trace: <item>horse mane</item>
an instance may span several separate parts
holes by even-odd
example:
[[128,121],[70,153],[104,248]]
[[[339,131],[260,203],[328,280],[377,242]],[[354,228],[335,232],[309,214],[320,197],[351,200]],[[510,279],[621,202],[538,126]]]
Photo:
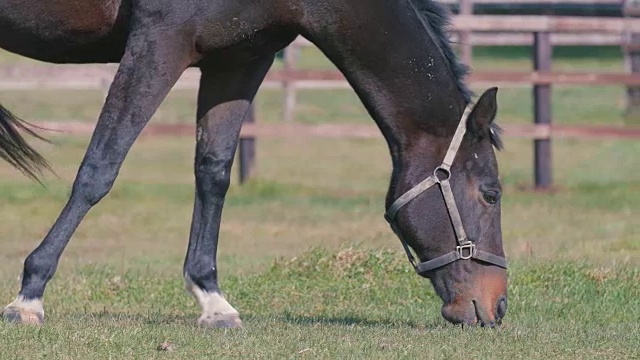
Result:
[[[453,77],[458,89],[464,100],[468,104],[472,102],[472,98],[474,94],[465,82],[465,78],[468,74],[470,70],[468,66],[459,61],[457,56],[452,46],[452,42],[450,38],[451,13],[447,6],[434,0],[410,0],[416,8],[418,13],[422,18],[424,23],[443,55],[449,65]],[[503,143],[500,137],[502,130],[494,121],[490,126],[489,136],[492,144],[498,149],[503,149]],[[483,134],[472,132],[475,138],[480,139],[484,137]]]
[[469,72],[469,67],[459,61],[456,54],[451,45],[450,35],[451,13],[445,5],[433,0],[411,0],[417,8],[419,15],[423,17],[424,24],[429,27],[429,32],[438,46],[447,62],[458,88],[466,103],[470,103],[473,93],[467,86],[464,79]]

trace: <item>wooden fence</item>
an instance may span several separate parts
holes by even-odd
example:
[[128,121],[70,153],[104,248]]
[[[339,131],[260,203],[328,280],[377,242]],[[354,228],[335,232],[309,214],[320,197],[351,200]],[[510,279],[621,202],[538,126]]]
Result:
[[468,2],[476,4],[525,4],[544,5],[561,4],[584,5],[586,6],[591,5],[621,5],[625,0],[474,0],[470,1],[464,0],[438,0],[439,2],[447,4],[458,4]]
[[[533,85],[534,109],[534,126],[527,131],[520,130],[520,134],[534,139],[534,181],[537,188],[549,188],[553,185],[551,139],[553,135],[551,104],[551,84],[578,84],[587,86],[602,85],[627,85],[630,93],[640,94],[640,73],[552,72],[552,62],[553,36],[560,36],[568,34],[596,33],[600,36],[615,36],[621,39],[634,39],[633,35],[640,32],[640,21],[632,17],[619,18],[532,16],[495,16],[459,15],[454,17],[453,30],[464,39],[471,40],[474,33],[501,33],[529,35],[533,46],[533,72],[473,72],[469,78],[470,82],[486,82],[496,84],[518,84]],[[340,81],[342,77],[339,73],[308,72],[304,74],[294,74],[293,66],[289,64],[284,67],[288,71],[280,75],[287,89],[283,106],[285,120],[294,118],[295,92],[290,84],[294,77],[312,80]],[[631,58],[638,55],[640,48],[636,43],[622,41],[621,45],[631,53]],[[309,46],[308,42],[302,40],[295,42],[289,52],[295,51],[295,46]],[[637,129],[628,129],[628,134],[638,138]],[[463,57],[471,55],[462,50]],[[252,159],[240,159],[251,163]],[[612,132],[606,131],[607,136],[611,136]],[[290,56],[284,56],[287,63]],[[628,101],[633,105],[633,98]],[[640,108],[640,101],[635,102]],[[242,174],[245,179],[249,174]]]
[[[635,0],[514,0],[439,0],[453,8],[457,8],[459,15],[473,15],[488,6],[509,8],[513,15],[520,11],[534,7],[544,11],[547,15],[551,15],[550,11],[554,11],[554,6],[560,5],[565,7],[570,6],[574,13],[579,9],[597,9],[598,14],[592,14],[592,16],[600,16],[600,12],[606,7],[610,16],[613,8],[616,16],[629,16],[628,10]],[[497,32],[474,34],[468,31],[461,31],[457,36],[461,45],[461,55],[466,64],[471,64],[473,46],[492,45],[533,45],[531,36],[510,32]],[[554,45],[621,45],[628,41],[627,37],[616,34],[607,34],[588,32],[579,32],[581,33],[551,34],[551,40]]]
[[[553,17],[543,16],[479,16],[462,15],[454,17],[454,31],[481,32],[506,32],[531,35],[535,50],[533,60],[534,72],[473,72],[469,78],[470,83],[482,83],[533,86],[534,102],[535,106],[533,124],[529,126],[505,126],[506,136],[517,136],[533,139],[535,151],[535,185],[539,188],[546,188],[552,185],[551,158],[551,137],[608,138],[640,138],[640,129],[636,127],[562,127],[553,125],[551,115],[551,84],[576,84],[588,86],[610,84],[640,87],[640,75],[633,73],[604,73],[552,72],[553,35],[586,31],[598,34],[620,36],[631,33],[640,33],[640,19],[626,18]],[[303,39],[297,39],[285,52],[283,69],[270,71],[263,86],[284,88],[283,111],[283,123],[267,125],[255,123],[253,116],[249,116],[243,128],[239,150],[241,181],[251,176],[255,161],[255,142],[257,137],[270,136],[369,137],[381,137],[376,126],[330,125],[308,126],[294,123],[297,90],[301,89],[338,88],[350,88],[341,72],[334,70],[309,70],[297,69],[295,62],[297,48],[311,45]],[[107,89],[115,72],[116,66],[53,65],[45,67],[24,67],[0,68],[0,90],[63,89]],[[176,84],[175,89],[197,89],[199,73],[196,69],[189,69]],[[193,133],[193,126],[148,127],[145,133]],[[41,125],[66,131],[78,132],[91,131],[93,125],[45,123]]]

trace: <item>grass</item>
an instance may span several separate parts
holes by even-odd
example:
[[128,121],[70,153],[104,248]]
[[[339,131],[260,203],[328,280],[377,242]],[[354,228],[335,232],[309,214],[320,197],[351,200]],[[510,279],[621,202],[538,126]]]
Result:
[[[499,330],[463,329],[447,325],[438,316],[438,300],[424,281],[408,271],[405,263],[393,253],[364,251],[350,248],[334,254],[321,250],[311,251],[296,259],[275,261],[265,272],[247,276],[230,276],[226,282],[232,300],[244,314],[245,329],[231,331],[198,329],[192,325],[192,305],[181,290],[181,279],[176,275],[166,277],[159,283],[154,269],[121,270],[98,265],[81,268],[63,280],[53,281],[50,288],[50,326],[39,329],[0,325],[0,334],[4,341],[3,352],[30,358],[90,359],[95,358],[206,358],[211,357],[290,358],[301,356],[319,358],[458,358],[589,358],[616,359],[638,357],[637,336],[640,330],[640,292],[636,284],[640,279],[639,269],[620,266],[603,268],[579,263],[516,263],[511,270],[511,306],[508,320]],[[175,351],[159,354],[156,346],[166,342],[171,343]],[[24,339],[37,340],[37,346],[25,346]]]
[[[92,210],[73,237],[45,297],[47,325],[37,329],[0,323],[0,358],[58,359],[125,358],[290,358],[297,357],[332,358],[590,358],[615,359],[640,357],[637,344],[640,337],[640,247],[638,215],[640,211],[639,142],[554,140],[554,178],[559,190],[545,195],[530,191],[532,148],[530,140],[506,139],[506,150],[498,154],[505,194],[503,201],[503,236],[510,263],[509,311],[503,327],[495,331],[448,326],[440,316],[440,302],[428,282],[411,273],[399,243],[382,218],[383,201],[391,165],[383,140],[258,140],[258,176],[244,187],[233,183],[226,201],[219,254],[222,287],[245,321],[243,331],[205,330],[194,326],[199,311],[194,301],[184,293],[181,272],[193,202],[193,138],[141,138],[132,149],[111,194]],[[34,143],[49,158],[60,177],[47,176],[45,189],[28,181],[4,164],[0,164],[0,300],[9,302],[18,290],[17,278],[23,258],[40,242],[63,205],[89,138],[55,136],[56,145]],[[572,124],[625,124],[622,114],[624,89],[616,87],[586,88],[554,87],[554,122]],[[95,121],[103,98],[99,92],[40,92],[0,92],[3,105],[25,118]],[[308,123],[338,121],[371,122],[351,91],[301,92],[297,120]],[[555,67],[614,69],[622,64],[614,48],[599,52],[598,58],[589,55],[593,52],[559,49]],[[500,124],[531,122],[530,89],[516,88],[500,91]],[[192,122],[195,93],[174,90],[152,121],[157,122]],[[527,49],[516,47],[496,58],[494,50],[477,49],[474,67],[527,68]],[[261,121],[278,121],[280,93],[262,90],[257,102]],[[328,66],[308,49],[300,62],[306,66]],[[157,351],[157,346],[166,340],[175,345],[172,352]],[[0,54],[0,64],[14,59]]]

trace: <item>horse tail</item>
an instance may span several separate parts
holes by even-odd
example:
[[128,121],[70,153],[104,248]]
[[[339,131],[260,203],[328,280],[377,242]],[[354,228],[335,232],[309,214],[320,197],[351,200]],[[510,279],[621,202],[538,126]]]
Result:
[[32,130],[34,126],[18,118],[0,104],[0,158],[4,160],[27,176],[35,180],[39,181],[39,175],[43,174],[43,170],[52,170],[46,159],[27,143],[20,133],[19,130],[24,132],[29,135],[48,142],[49,141]]

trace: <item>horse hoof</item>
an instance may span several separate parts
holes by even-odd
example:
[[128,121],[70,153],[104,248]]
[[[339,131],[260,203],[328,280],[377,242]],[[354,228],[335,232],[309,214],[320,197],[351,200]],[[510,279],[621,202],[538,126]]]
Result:
[[20,295],[2,311],[2,318],[6,321],[18,324],[41,325],[44,323],[44,311],[43,304],[41,299],[26,299]]
[[199,318],[198,323],[201,327],[202,326],[209,328],[242,328],[242,321],[237,313],[230,314],[218,314],[206,316],[204,315]]
[[34,311],[30,310],[26,310],[13,307],[6,307],[2,313],[2,318],[6,321],[12,323],[18,324],[37,325],[44,325],[44,313]]

